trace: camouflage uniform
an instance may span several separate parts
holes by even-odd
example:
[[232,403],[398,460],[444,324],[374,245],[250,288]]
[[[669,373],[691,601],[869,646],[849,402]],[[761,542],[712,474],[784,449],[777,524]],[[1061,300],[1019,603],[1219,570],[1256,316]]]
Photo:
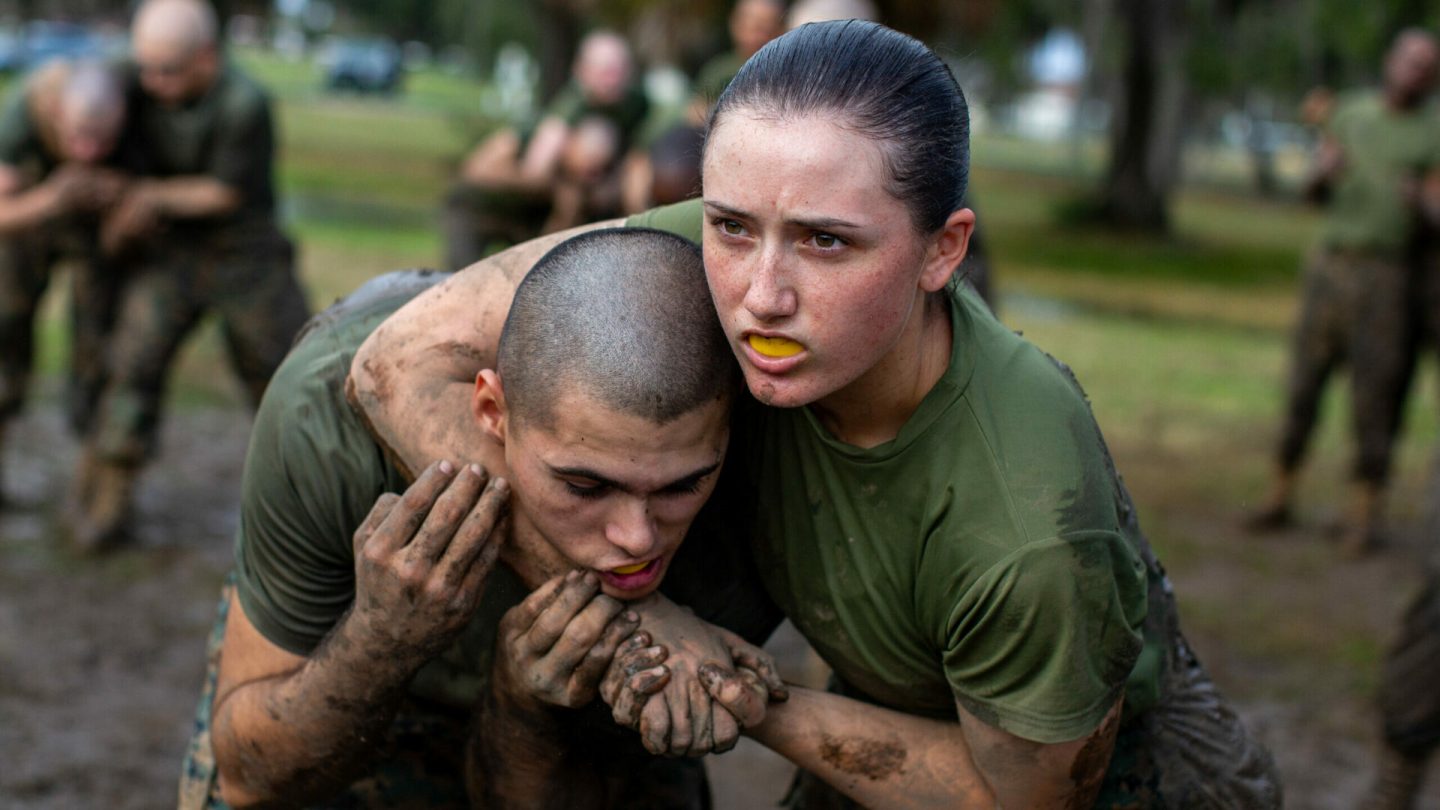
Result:
[[1281,467],[1290,471],[1299,467],[1313,429],[1325,383],[1342,362],[1350,366],[1353,425],[1359,448],[1352,473],[1357,480],[1383,484],[1390,468],[1391,453],[1411,367],[1410,269],[1404,260],[1365,253],[1328,249],[1317,252],[1308,262],[1301,311],[1293,342],[1293,364],[1287,391],[1287,404],[1279,454]]
[[179,346],[208,311],[220,315],[230,358],[254,406],[308,313],[294,270],[294,247],[275,223],[273,179],[274,136],[268,97],[248,77],[227,65],[208,92],[188,106],[168,109],[147,97],[135,81],[129,89],[134,128],[145,147],[146,170],[159,178],[202,175],[222,181],[242,196],[238,211],[211,220],[174,220],[127,260],[125,288],[117,309],[115,333],[107,358],[111,377],[99,402],[90,448],[101,462],[136,466],[151,453],[166,377]]
[[[486,188],[461,180],[452,185],[445,198],[442,219],[446,246],[445,261],[447,269],[459,270],[497,250],[538,236],[551,208],[549,191],[538,193],[510,189]],[[588,116],[600,116],[613,122],[621,134],[621,152],[627,149],[647,116],[648,104],[643,94],[635,87],[620,101],[612,105],[597,106],[586,101],[578,85],[571,81],[551,102],[538,120],[557,118],[572,126]],[[521,133],[520,153],[523,153],[538,122]]]

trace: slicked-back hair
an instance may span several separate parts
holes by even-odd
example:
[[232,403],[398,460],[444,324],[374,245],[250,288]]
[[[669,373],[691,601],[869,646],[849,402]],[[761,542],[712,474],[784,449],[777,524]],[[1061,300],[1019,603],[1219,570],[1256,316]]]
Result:
[[853,19],[805,24],[770,42],[747,61],[719,98],[708,123],[712,133],[734,110],[781,121],[818,114],[876,142],[884,155],[890,194],[907,206],[917,230],[926,235],[938,230],[952,212],[963,207],[969,168],[968,111],[963,94],[946,63],[920,41],[877,23]]
[[681,237],[649,228],[612,228],[588,232],[565,241],[544,255],[524,278],[516,292],[500,340],[497,366],[512,421],[548,428],[553,427],[556,403],[564,394],[581,393],[610,409],[664,424],[709,403],[733,397],[739,386],[738,369],[714,310],[698,246]]

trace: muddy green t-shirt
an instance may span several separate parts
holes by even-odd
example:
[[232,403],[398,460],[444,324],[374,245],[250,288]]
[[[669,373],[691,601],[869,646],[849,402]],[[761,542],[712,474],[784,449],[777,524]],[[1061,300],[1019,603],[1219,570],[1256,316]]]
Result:
[[1440,119],[1429,107],[1404,114],[1388,109],[1378,93],[1368,92],[1343,100],[1328,127],[1328,133],[1337,140],[1344,152],[1344,165],[1333,187],[1322,239],[1328,247],[1374,251],[1397,257],[1407,246],[1417,227],[1417,213],[1402,199],[1401,186],[1408,180],[1419,181],[1426,172],[1440,168]]
[[[880,704],[917,714],[953,718],[957,701],[975,716],[1021,737],[1047,743],[1076,739],[1091,732],[1124,690],[1128,712],[1143,711],[1158,693],[1160,655],[1147,655],[1137,667],[1147,609],[1147,571],[1136,537],[1127,537],[1123,499],[1083,393],[1053,360],[997,322],[968,290],[950,298],[954,344],[949,368],[893,441],[865,450],[832,439],[808,408],[778,409],[752,404],[742,416],[732,439],[732,459],[743,459],[754,493],[756,559],[772,597],[843,680]],[[633,217],[628,221],[698,237],[702,214],[691,201]]]
[[[241,509],[235,549],[238,596],[250,620],[265,638],[295,655],[309,655],[344,614],[354,599],[353,533],[382,493],[403,492],[408,482],[386,456],[344,395],[353,356],[367,335],[421,289],[412,285],[393,293],[376,294],[391,277],[381,277],[312,321],[271,381],[256,417],[242,479]],[[780,620],[779,612],[765,595],[739,527],[731,519],[731,490],[722,486],[702,511],[661,585],[662,593],[706,619],[762,643]],[[499,564],[490,575],[478,612],[453,646],[424,667],[411,685],[413,693],[452,705],[469,706],[488,673],[498,620],[529,592],[508,567]]]
[[574,126],[590,115],[608,119],[619,131],[622,152],[634,142],[638,132],[649,111],[649,101],[638,86],[628,88],[622,98],[613,104],[597,104],[587,100],[578,84],[572,81],[564,86],[548,104],[539,119],[521,133],[523,143],[528,141],[540,120],[549,117],[557,117],[570,126]]

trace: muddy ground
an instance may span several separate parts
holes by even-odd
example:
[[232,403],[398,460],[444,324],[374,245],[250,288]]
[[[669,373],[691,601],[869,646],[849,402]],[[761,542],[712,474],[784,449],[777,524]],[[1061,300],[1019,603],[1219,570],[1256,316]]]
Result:
[[[29,414],[14,426],[2,463],[11,503],[0,510],[0,808],[155,808],[173,805],[176,776],[202,669],[202,650],[220,581],[228,566],[237,484],[249,418],[239,410],[190,408],[174,412],[165,430],[163,454],[139,487],[137,546],[98,560],[77,560],[58,546],[54,523],[75,449],[54,415]],[[1383,555],[1359,563],[1344,562],[1311,530],[1259,542],[1242,538],[1234,529],[1236,514],[1203,502],[1187,505],[1158,492],[1149,516],[1198,545],[1169,563],[1180,597],[1196,647],[1258,733],[1275,751],[1286,780],[1289,808],[1355,808],[1368,778],[1375,728],[1367,697],[1374,684],[1374,655],[1414,581],[1422,539],[1409,532]],[[764,752],[744,747],[715,761],[714,779],[721,808],[763,807],[782,792],[787,769]],[[1121,446],[1116,451],[1140,502],[1146,501],[1148,470],[1163,473],[1171,461]],[[1358,638],[1354,660],[1333,651],[1330,629]],[[805,669],[803,647],[792,642],[779,647],[792,672]],[[1440,778],[1432,779],[1421,807],[1440,809]]]

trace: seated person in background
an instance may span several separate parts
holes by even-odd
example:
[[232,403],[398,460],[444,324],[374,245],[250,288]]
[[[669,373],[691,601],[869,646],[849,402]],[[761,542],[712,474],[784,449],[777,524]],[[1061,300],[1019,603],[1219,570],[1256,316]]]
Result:
[[611,120],[620,135],[622,154],[645,118],[649,104],[636,81],[633,58],[626,40],[611,31],[596,31],[581,41],[574,65],[573,78],[548,105],[535,125],[526,129],[504,128],[488,136],[462,161],[461,176],[446,195],[444,215],[447,269],[460,269],[500,247],[524,241],[539,234],[549,214],[554,187],[567,141],[578,122],[593,115]]
[[[119,169],[121,152],[118,148],[125,118],[125,98],[118,77],[99,64],[52,61],[18,83],[0,112],[0,451],[3,447],[5,423],[21,409],[33,360],[33,334],[37,309],[56,263],[65,258],[75,259],[72,280],[72,332],[68,411],[72,428],[83,434],[100,387],[104,339],[113,313],[115,275],[102,267],[97,242],[99,217],[116,203],[128,181]],[[0,482],[0,502],[5,496]]]
[[[733,718],[712,704],[694,676],[702,664],[742,665],[780,689],[764,654],[703,618],[758,642],[779,620],[727,519],[737,507],[723,491],[707,506],[727,450],[729,409],[740,382],[711,305],[697,247],[681,238],[648,230],[608,230],[569,241],[547,254],[517,289],[510,273],[493,273],[495,294],[468,301],[479,352],[451,343],[414,342],[401,353],[451,356],[464,376],[429,379],[431,389],[471,388],[464,412],[412,412],[397,423],[368,421],[348,382],[355,350],[392,313],[439,278],[379,279],[313,321],[279,371],[258,414],[244,476],[234,592],[222,604],[223,639],[214,656],[181,789],[182,807],[316,802],[341,794],[362,807],[408,798],[421,806],[456,806],[466,800],[462,774],[469,773],[472,800],[505,807],[508,796],[544,796],[537,806],[707,806],[703,770],[692,760],[651,759],[634,734],[613,724],[608,708],[585,712],[616,647],[640,626],[671,653],[662,670],[656,650],[631,672],[611,672],[607,696],[640,695],[662,688],[645,710],[671,714],[669,743],[694,754],[730,746],[739,734]],[[493,728],[514,722],[518,710],[531,737],[583,747],[557,778],[537,756],[525,767],[491,771]],[[423,435],[448,459],[401,450]]]
[[553,233],[591,222],[620,216],[620,179],[619,174],[620,134],[612,121],[599,116],[589,116],[578,123],[569,136],[562,153],[552,199],[551,210],[541,233]]

